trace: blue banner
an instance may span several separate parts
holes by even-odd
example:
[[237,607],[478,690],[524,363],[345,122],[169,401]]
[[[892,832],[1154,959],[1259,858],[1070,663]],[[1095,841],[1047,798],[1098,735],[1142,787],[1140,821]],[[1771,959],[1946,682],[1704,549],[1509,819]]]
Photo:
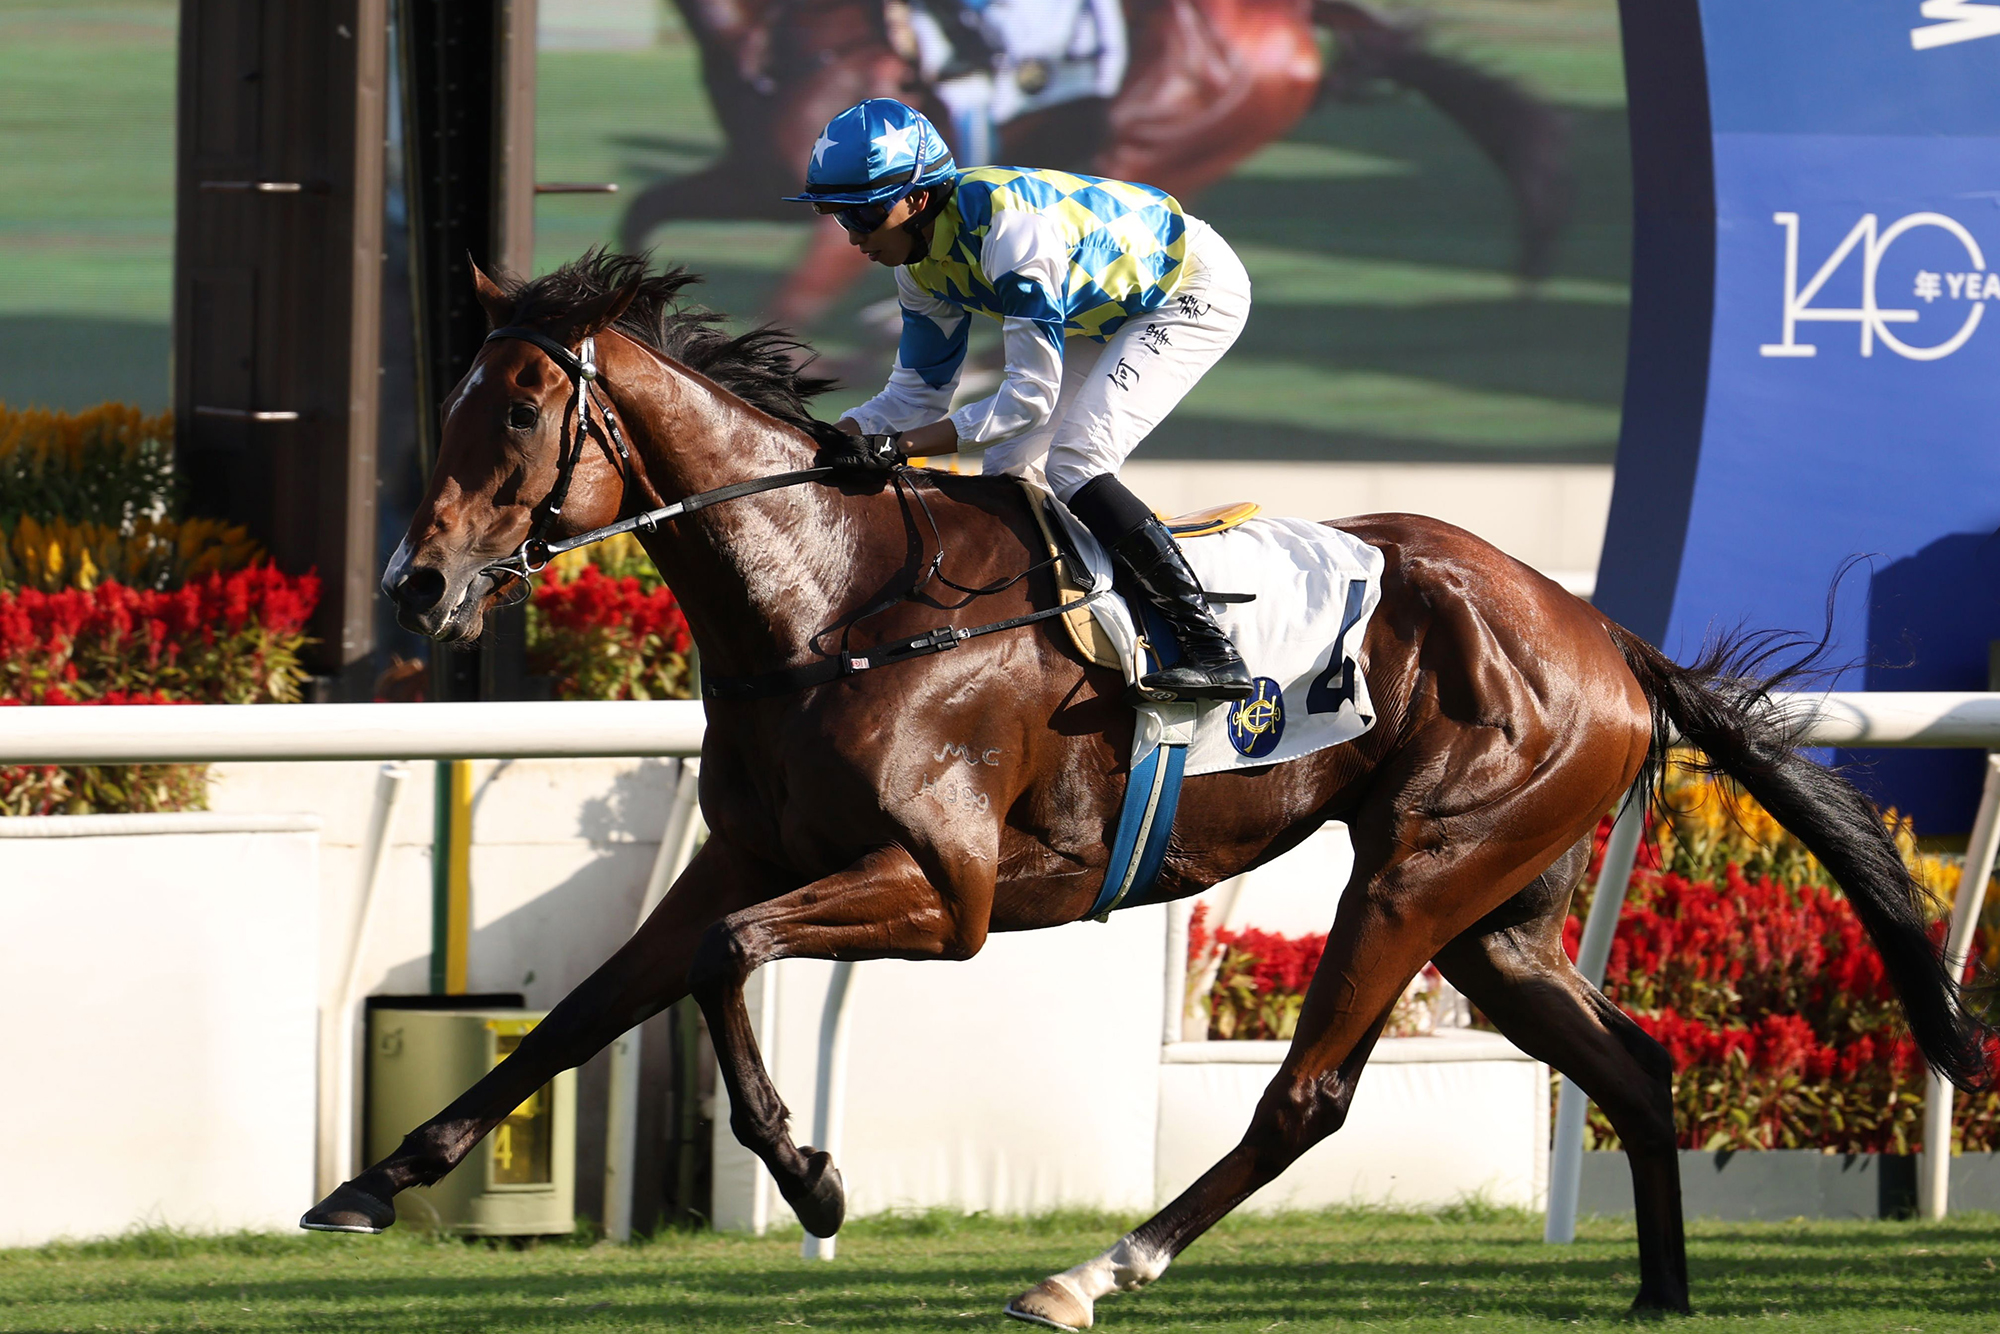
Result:
[[[1836,572],[1858,559],[1833,607],[1835,687],[1878,689],[1985,689],[1989,644],[2000,633],[2000,346],[2000,4],[1946,0],[1673,0],[1679,22],[1660,18],[1658,0],[1627,0],[1627,28],[1647,8],[1648,43],[1627,34],[1639,207],[1634,272],[1634,336],[1618,477],[1598,589],[1602,607],[1685,662],[1711,633],[1740,626],[1819,632]],[[1979,757],[1950,752],[1867,757],[1877,797],[1915,814],[1924,833],[1964,832],[1979,789]],[[1668,179],[1683,200],[1708,192],[1706,223],[1674,214]],[[1673,89],[1633,67],[1658,57],[1682,73]],[[1704,116],[1690,113],[1688,81],[1705,80]]]

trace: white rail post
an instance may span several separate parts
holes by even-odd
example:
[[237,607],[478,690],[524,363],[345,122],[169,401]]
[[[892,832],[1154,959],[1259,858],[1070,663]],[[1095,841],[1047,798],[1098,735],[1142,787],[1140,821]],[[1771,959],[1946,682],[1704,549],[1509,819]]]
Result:
[[[2000,847],[2000,754],[1989,754],[1982,794],[1950,920],[1944,955],[1946,970],[1955,981],[1961,977],[1980,916],[1985,891]],[[1924,1118],[1924,1148],[1921,1156],[1919,1184],[1920,1212],[1929,1219],[1942,1219],[1948,1215],[1954,1087],[1933,1070],[1927,1073],[1927,1091]]]
[[[843,1140],[851,992],[854,964],[850,961],[835,962],[822,1012],[814,1122],[814,1147],[831,1155],[837,1165],[840,1159]],[[802,1240],[801,1258],[831,1260],[836,1256],[836,1237],[821,1238],[807,1232]]]
[[[636,1166],[642,1031],[635,1027],[613,1041],[610,1059],[604,1183],[604,1222],[607,1239],[621,1243],[631,1240]],[[698,789],[699,760],[680,761],[678,780],[658,850],[642,898],[637,924],[643,925],[692,856],[694,842],[699,832]]]
[[[1631,792],[1610,833],[1599,878],[1578,949],[1577,969],[1592,986],[1601,985],[1650,803],[1650,793],[1637,787]],[[1560,1085],[1551,1158],[1545,1237],[1546,1243],[1567,1244],[1574,1240],[1579,1194],[1583,1135],[1589,1100],[1566,1075]]]
[[364,839],[356,900],[341,987],[322,1011],[319,1059],[320,1095],[318,1121],[317,1187],[322,1198],[354,1174],[354,1161],[358,1154],[360,1130],[356,1096],[359,1035],[352,1023],[364,951],[379,899],[378,890],[392,843],[393,822],[408,773],[408,764],[398,761],[380,766],[370,820]]

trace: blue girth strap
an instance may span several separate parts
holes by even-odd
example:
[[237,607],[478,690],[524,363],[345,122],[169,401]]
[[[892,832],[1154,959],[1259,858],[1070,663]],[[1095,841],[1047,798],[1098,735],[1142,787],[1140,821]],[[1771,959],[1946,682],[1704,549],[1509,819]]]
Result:
[[1134,735],[1134,760],[1104,883],[1088,915],[1101,920],[1117,908],[1146,903],[1162,864],[1177,811],[1188,746],[1193,738],[1196,704],[1169,704],[1140,707]]

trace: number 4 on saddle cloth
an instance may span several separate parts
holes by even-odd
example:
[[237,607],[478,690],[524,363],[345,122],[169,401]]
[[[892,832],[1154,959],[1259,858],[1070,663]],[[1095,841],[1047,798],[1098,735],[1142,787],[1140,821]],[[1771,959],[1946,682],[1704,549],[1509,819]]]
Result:
[[[1104,884],[1090,915],[1101,919],[1116,908],[1146,903],[1165,853],[1183,777],[1283,763],[1356,738],[1369,729],[1376,716],[1356,657],[1378,600],[1384,560],[1379,551],[1345,532],[1307,521],[1258,515],[1251,505],[1169,521],[1217,616],[1255,677],[1256,692],[1249,700],[1156,704],[1134,697],[1137,719],[1127,792]],[[1174,640],[1163,626],[1143,627],[1133,616],[1144,600],[1102,596],[1063,619],[1081,653],[1099,665],[1119,668],[1135,688],[1140,676],[1170,661]],[[1044,490],[1024,482],[1056,566],[1065,601],[1112,584],[1112,563],[1098,542]]]

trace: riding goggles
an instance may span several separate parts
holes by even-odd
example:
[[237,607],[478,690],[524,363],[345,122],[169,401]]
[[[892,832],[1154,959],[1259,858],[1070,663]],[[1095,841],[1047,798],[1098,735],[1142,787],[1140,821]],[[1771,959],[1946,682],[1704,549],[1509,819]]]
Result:
[[906,196],[899,195],[885,201],[832,208],[820,206],[822,211],[836,220],[845,230],[858,235],[867,235],[881,228],[887,221],[893,208]]

